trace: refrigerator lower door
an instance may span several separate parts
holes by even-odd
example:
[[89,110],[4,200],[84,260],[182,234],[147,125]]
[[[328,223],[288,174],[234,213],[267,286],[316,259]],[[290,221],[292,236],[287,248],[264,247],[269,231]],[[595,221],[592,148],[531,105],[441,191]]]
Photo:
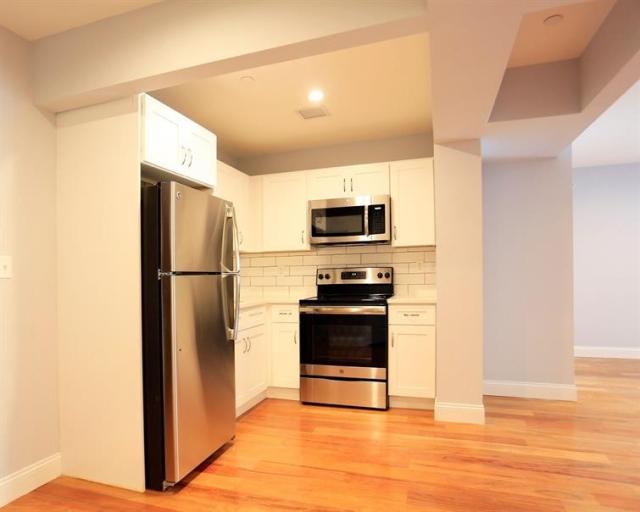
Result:
[[165,303],[164,334],[169,343],[165,365],[165,471],[167,483],[171,484],[179,481],[235,435],[235,395],[234,342],[227,339],[222,304],[221,275],[178,275],[163,279],[163,299]]

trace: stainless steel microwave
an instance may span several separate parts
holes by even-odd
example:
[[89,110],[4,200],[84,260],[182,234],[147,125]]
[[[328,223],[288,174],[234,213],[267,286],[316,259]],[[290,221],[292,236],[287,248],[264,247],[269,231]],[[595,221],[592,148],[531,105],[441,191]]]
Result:
[[310,243],[314,245],[338,244],[391,243],[391,227],[390,214],[391,200],[389,195],[380,195],[378,196],[360,196],[348,198],[309,201]]

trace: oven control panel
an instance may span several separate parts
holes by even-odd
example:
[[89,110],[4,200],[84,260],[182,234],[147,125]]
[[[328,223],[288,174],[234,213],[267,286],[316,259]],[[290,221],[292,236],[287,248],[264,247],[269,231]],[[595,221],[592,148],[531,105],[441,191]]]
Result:
[[363,267],[360,268],[317,269],[316,282],[318,286],[342,284],[346,285],[355,284],[393,284],[393,267]]

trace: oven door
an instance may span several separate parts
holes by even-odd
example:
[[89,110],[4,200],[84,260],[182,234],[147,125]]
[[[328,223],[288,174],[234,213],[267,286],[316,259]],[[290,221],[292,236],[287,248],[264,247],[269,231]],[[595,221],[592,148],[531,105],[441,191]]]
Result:
[[301,362],[301,375],[380,380],[386,380],[387,371],[388,350],[387,346],[388,326],[387,308],[383,305],[354,306],[331,305],[333,306],[300,306]]

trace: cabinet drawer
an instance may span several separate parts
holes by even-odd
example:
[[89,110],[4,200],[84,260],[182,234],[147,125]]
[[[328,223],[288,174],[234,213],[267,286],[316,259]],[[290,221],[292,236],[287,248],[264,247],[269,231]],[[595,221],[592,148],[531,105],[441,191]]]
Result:
[[435,325],[436,316],[435,311],[435,306],[423,305],[417,305],[413,306],[390,306],[389,311],[389,323],[393,325]]
[[275,305],[271,307],[271,318],[272,322],[297,323],[299,320],[299,316],[298,305]]
[[263,305],[258,307],[252,308],[240,311],[239,326],[239,330],[243,330],[248,329],[252,327],[264,324],[266,320],[266,309]]

